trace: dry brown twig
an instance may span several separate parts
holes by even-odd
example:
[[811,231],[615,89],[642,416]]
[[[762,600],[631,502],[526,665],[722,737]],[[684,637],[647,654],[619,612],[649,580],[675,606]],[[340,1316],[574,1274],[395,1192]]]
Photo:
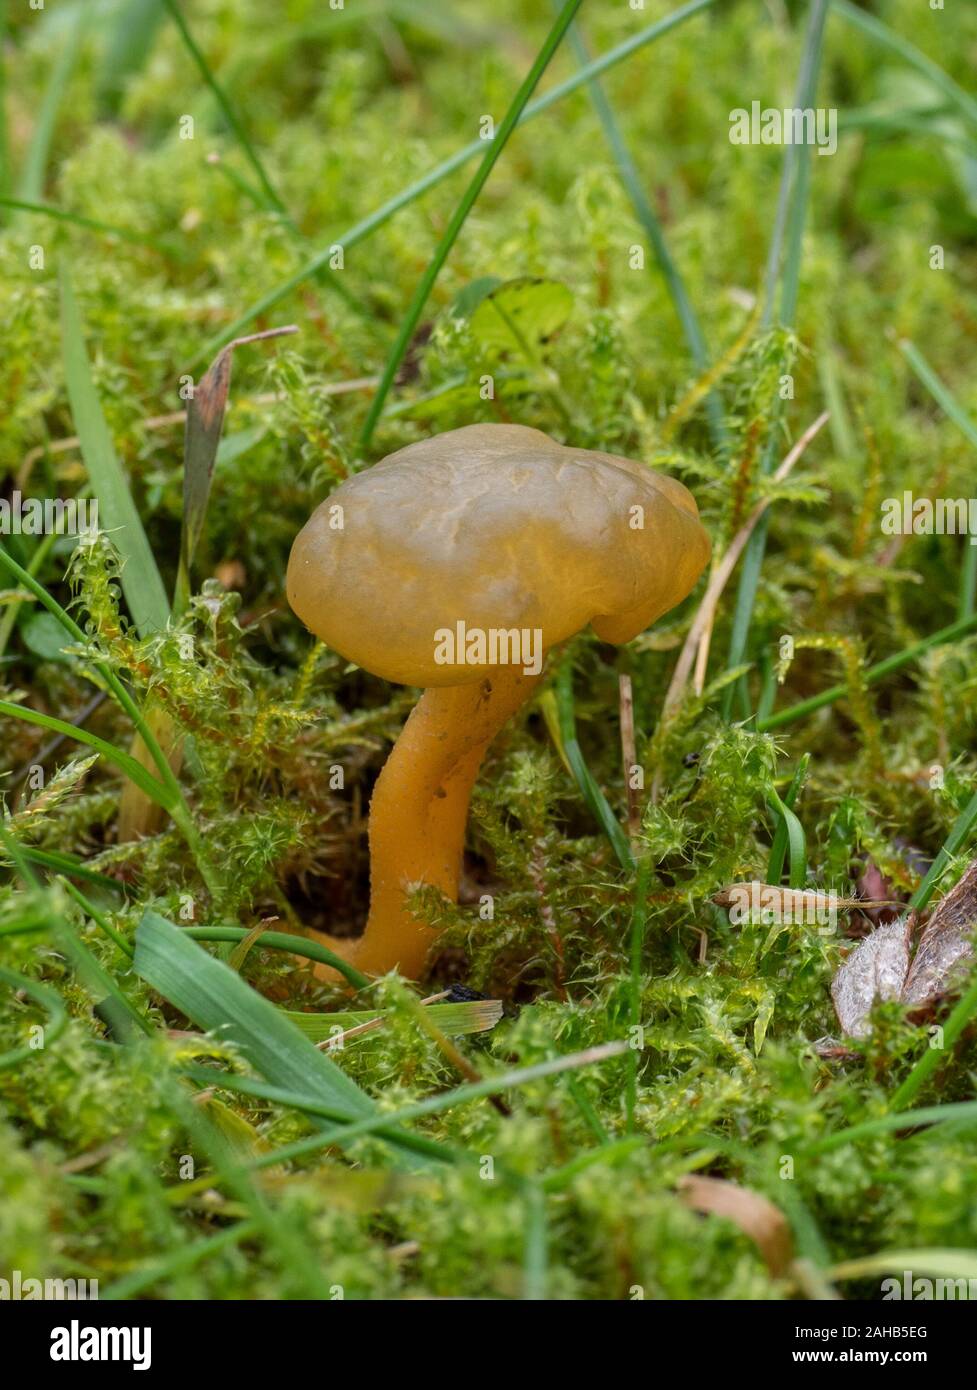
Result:
[[[682,649],[664,703],[664,712],[666,716],[677,708],[688,681],[698,649],[695,677],[696,695],[702,691],[712,629],[719,600],[737,563],[759,520],[770,505],[772,499],[766,497],[757,504],[714,568],[705,592]],[[784,480],[829,418],[828,412],[823,412],[800,437],[772,476],[776,483]]]

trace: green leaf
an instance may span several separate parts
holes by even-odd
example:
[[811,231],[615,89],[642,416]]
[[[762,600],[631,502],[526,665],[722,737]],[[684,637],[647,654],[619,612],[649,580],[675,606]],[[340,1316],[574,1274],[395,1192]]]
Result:
[[45,660],[71,661],[64,651],[67,641],[62,624],[49,612],[34,612],[23,624],[20,630],[20,634],[29,650]]
[[16,718],[92,747],[116,765],[162,807],[172,813],[177,805],[179,793],[157,781],[145,768],[127,753],[113,744],[91,733],[82,727],[12,702],[0,700],[0,715]]
[[281,1011],[251,988],[237,973],[198,946],[187,934],[161,916],[147,909],[137,929],[134,969],[142,979],[201,1028],[234,1045],[262,1077],[281,1088],[308,1096],[333,1110],[338,1118],[349,1121],[375,1114],[375,1102],[309,1041]]
[[376,392],[372,400],[360,437],[361,448],[366,451],[402,362],[416,331],[429,296],[462,228],[490,174],[521,117],[531,96],[557,49],[582,0],[565,0],[556,21],[538,52],[523,82],[511,102],[491,142],[486,148],[480,165],[461,198],[415,291],[389,354]]
[[66,268],[60,274],[64,369],[71,410],[84,461],[98,505],[100,525],[112,538],[123,559],[121,583],[131,616],[141,636],[167,628],[169,604],[163,583],[128,485],[126,474],[116,454],[93,382],[85,346],[83,327]]
[[500,277],[493,275],[478,278],[465,286],[457,295],[450,308],[451,316],[457,318],[469,318],[485,297],[503,283]]
[[107,39],[95,73],[96,90],[102,106],[109,111],[116,110],[127,83],[143,69],[151,53],[163,15],[163,0],[125,0],[108,30]]
[[565,285],[558,281],[526,277],[521,277],[501,285],[484,296],[471,317],[471,331],[477,342],[489,353],[515,352],[532,360],[539,348],[545,345],[567,321],[573,309],[573,296]]
[[287,326],[244,337],[231,342],[218,355],[194,390],[187,409],[184,450],[183,515],[180,545],[180,557],[173,611],[178,614],[186,607],[190,592],[190,569],[204,525],[215,465],[219,458],[231,461],[255,442],[255,431],[249,431],[230,438],[222,450],[221,436],[230,383],[233,350],[238,346],[296,332],[295,326]]
[[[488,1031],[501,1019],[503,1006],[500,1000],[478,1000],[469,1002],[426,1005],[425,1012],[440,1031],[449,1036],[457,1036]],[[312,1042],[320,1042],[336,1035],[334,1030],[345,1031],[377,1019],[392,1016],[393,1010],[370,1010],[324,1014],[282,1010],[283,1014]]]
[[890,1250],[840,1263],[825,1271],[828,1278],[832,1280],[869,1278],[883,1274],[902,1275],[904,1271],[911,1271],[913,1276],[925,1276],[949,1278],[977,1279],[977,1252],[958,1248],[923,1248]]
[[[398,213],[474,158],[485,155],[485,141],[477,137],[349,228],[330,236],[327,243],[296,271],[253,303],[233,322],[207,343],[193,359],[194,363],[212,356],[221,346],[277,304],[327,265],[334,245],[340,244],[347,250],[363,241]],[[714,5],[715,0],[688,0],[676,10],[635,33],[526,106],[516,123],[521,124],[540,114],[586,83]]]
[[42,195],[48,158],[60,107],[81,52],[83,35],[89,16],[86,5],[78,5],[69,31],[63,35],[60,48],[51,67],[42,102],[37,112],[18,188],[19,196],[27,201],[38,201]]

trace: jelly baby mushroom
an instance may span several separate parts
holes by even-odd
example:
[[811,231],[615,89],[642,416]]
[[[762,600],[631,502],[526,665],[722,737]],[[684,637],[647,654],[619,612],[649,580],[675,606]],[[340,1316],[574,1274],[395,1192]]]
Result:
[[538,686],[546,652],[590,624],[600,640],[625,644],[687,596],[707,563],[711,547],[692,496],[681,483],[626,458],[562,446],[534,428],[480,423],[409,445],[342,483],[316,510],[293,543],[287,574],[288,603],[310,630],[343,657],[385,680],[424,689],[374,786],[370,809],[371,900],[366,928],[359,938],[316,937],[362,972],[419,976],[437,933],[408,906],[416,885],[430,885],[456,903],[471,790],[490,742]]

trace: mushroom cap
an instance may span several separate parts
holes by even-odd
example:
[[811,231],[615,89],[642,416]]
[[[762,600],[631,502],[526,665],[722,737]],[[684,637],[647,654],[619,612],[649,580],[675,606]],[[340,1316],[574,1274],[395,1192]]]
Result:
[[598,638],[616,644],[627,642],[688,595],[709,559],[710,543],[692,496],[681,483],[640,463],[614,455],[562,446],[538,430],[518,425],[478,424],[450,431],[407,446],[342,483],[315,511],[292,545],[287,574],[287,596],[292,609],[313,632],[343,657],[390,681],[419,687],[459,685],[484,677],[484,665],[467,664],[462,642],[455,645],[463,660],[445,660],[444,632],[538,632],[542,652],[591,624]]

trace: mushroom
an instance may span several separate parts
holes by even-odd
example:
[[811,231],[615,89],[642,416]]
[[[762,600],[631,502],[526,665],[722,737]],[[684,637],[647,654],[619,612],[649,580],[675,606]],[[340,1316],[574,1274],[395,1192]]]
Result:
[[419,975],[437,932],[409,911],[407,895],[416,884],[432,885],[453,902],[457,896],[470,794],[487,747],[540,682],[545,653],[589,624],[600,639],[617,645],[630,640],[689,594],[709,558],[710,546],[693,498],[681,483],[624,457],[562,446],[534,428],[480,423],[409,445],[343,482],[316,510],[293,543],[287,574],[287,597],[297,616],[334,651],[380,678],[424,689],[375,784],[370,808],[371,902],[363,936],[342,940],[316,933],[329,947],[367,974],[397,969],[409,978]]

